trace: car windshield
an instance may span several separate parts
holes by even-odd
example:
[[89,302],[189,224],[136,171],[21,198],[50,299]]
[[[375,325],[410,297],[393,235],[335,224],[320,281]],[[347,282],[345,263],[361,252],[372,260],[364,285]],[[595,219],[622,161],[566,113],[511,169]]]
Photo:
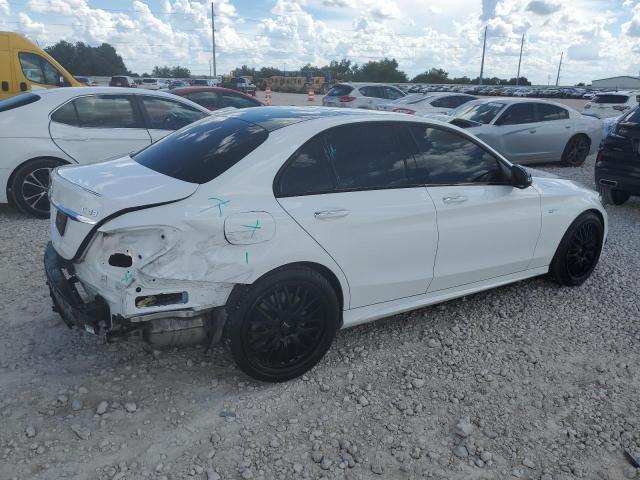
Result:
[[594,97],[593,103],[602,104],[619,104],[626,103],[630,97],[626,95],[614,94],[599,94]]
[[206,183],[220,175],[241,160],[266,140],[269,134],[265,128],[250,122],[224,116],[212,116],[183,128],[131,156],[135,161],[155,171],[183,181],[200,184]]
[[505,103],[493,102],[489,102],[487,103],[479,103],[470,105],[464,104],[452,112],[451,116],[455,118],[481,124],[488,124],[500,113],[505,106]]
[[420,103],[428,99],[433,98],[433,96],[431,96],[420,94],[412,94],[395,100],[391,103],[398,104],[415,104]]

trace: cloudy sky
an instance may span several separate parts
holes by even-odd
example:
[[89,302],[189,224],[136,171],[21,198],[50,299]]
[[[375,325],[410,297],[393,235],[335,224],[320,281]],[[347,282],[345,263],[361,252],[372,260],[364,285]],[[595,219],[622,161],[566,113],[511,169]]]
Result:
[[[560,84],[570,84],[620,74],[638,75],[640,71],[640,0],[214,0],[218,74],[244,63],[253,66],[271,65],[292,70],[306,63],[319,64],[346,57],[359,63],[389,57],[397,58],[401,69],[411,76],[433,67],[445,68],[452,76],[467,75],[473,78],[479,74],[484,26],[488,27],[485,76],[512,77],[516,75],[521,36],[525,34],[522,74],[538,84],[554,83],[560,54],[565,51]],[[94,45],[103,42],[111,43],[123,57],[128,68],[139,73],[151,70],[155,64],[188,66],[196,74],[208,74],[211,52],[210,1],[180,0],[0,0],[0,30],[20,31],[45,47],[60,40],[81,41]]]

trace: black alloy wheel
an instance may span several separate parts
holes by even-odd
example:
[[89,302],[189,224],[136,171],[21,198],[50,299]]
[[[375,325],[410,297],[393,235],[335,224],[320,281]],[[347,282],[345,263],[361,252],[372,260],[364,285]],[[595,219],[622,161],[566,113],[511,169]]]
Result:
[[239,294],[232,294],[227,309],[229,316],[228,332],[234,359],[240,368],[250,376],[259,380],[274,382],[284,381],[301,375],[315,365],[324,355],[330,346],[338,328],[339,316],[339,305],[334,290],[322,275],[306,267],[297,267],[280,271],[259,280]]
[[562,156],[562,163],[567,166],[572,166],[574,167],[582,165],[585,161],[589,153],[590,147],[590,142],[587,136],[581,135],[576,135],[570,139],[566,146]]
[[25,214],[38,218],[48,218],[50,213],[50,208],[48,194],[51,172],[54,168],[63,164],[59,160],[43,158],[30,161],[19,168],[14,175],[11,184],[11,192],[12,202]]
[[596,266],[601,253],[604,233],[604,226],[600,217],[595,212],[586,212],[580,216],[570,225],[560,243],[550,266],[550,273],[561,285],[576,286],[581,284],[588,279]]

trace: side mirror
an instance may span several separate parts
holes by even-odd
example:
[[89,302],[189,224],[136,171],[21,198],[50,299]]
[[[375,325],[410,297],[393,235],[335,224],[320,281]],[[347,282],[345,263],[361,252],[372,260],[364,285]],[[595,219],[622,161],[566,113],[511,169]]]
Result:
[[512,165],[511,170],[511,185],[516,188],[523,189],[528,188],[532,183],[532,178],[530,173],[523,167],[519,165]]

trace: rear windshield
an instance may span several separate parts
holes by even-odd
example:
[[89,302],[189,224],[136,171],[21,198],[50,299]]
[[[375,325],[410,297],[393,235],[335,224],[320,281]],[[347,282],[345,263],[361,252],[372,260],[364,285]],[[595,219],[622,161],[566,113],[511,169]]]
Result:
[[635,107],[635,108],[625,115],[619,120],[619,123],[631,123],[640,124],[640,109],[639,107]]
[[428,99],[432,99],[434,97],[421,94],[411,94],[400,98],[393,101],[392,103],[397,104],[416,104],[424,101]]
[[126,79],[126,77],[118,76],[114,76],[113,78],[112,76],[112,81],[125,81]]
[[0,112],[2,112],[10,110],[33,103],[39,100],[41,97],[35,94],[31,93],[23,93],[5,100],[0,100]]
[[349,94],[353,89],[354,88],[348,85],[336,85],[330,89],[327,93],[326,95],[329,96],[344,96]]
[[626,95],[612,94],[602,94],[594,96],[593,103],[606,104],[617,104],[626,103],[630,97]]
[[145,83],[156,83],[157,80],[155,79],[143,79],[142,82]]
[[133,155],[135,161],[153,170],[180,180],[200,184],[207,183],[227,170],[250,153],[268,138],[268,131],[258,125],[233,118],[221,116],[212,116],[188,126],[168,136],[156,143]]

